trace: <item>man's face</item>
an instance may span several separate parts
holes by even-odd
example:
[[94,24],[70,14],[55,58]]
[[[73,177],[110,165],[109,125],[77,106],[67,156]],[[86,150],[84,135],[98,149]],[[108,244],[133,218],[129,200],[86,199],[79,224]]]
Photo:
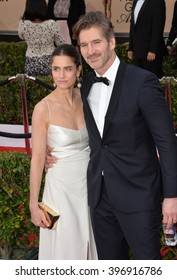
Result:
[[103,32],[100,27],[93,27],[89,28],[91,29],[82,30],[79,35],[80,50],[82,55],[84,59],[89,65],[89,66],[95,70],[101,75],[103,75],[112,64],[114,60],[115,56],[115,50],[114,52],[115,44],[115,39],[113,36],[108,42],[105,37]]

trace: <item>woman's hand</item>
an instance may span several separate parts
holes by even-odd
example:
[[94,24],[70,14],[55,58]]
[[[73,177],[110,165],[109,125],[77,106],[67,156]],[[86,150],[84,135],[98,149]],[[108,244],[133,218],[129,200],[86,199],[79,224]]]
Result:
[[37,206],[38,207],[32,208],[30,209],[31,213],[31,222],[36,226],[38,226],[44,228],[44,229],[49,227],[50,225],[45,216],[45,215],[41,209]]

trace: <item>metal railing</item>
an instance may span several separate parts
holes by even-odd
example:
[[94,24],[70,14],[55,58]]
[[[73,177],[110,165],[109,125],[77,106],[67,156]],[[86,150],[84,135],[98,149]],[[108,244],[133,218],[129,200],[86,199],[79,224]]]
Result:
[[32,155],[31,154],[30,142],[31,134],[29,131],[28,109],[27,107],[26,92],[25,79],[29,79],[30,81],[35,82],[48,89],[53,91],[54,87],[32,76],[28,76],[27,74],[18,74],[15,76],[9,77],[9,78],[3,81],[0,81],[0,86],[3,86],[14,81],[15,79],[19,79],[20,83],[20,92],[22,107],[23,120],[24,132],[23,134],[19,134],[4,132],[0,131],[0,136],[10,138],[21,138],[25,139],[25,148],[28,156]]
[[170,113],[172,109],[171,100],[171,81],[174,81],[177,85],[177,79],[172,76],[165,76],[163,77],[159,80],[160,82],[165,81],[165,94],[166,100],[170,111]]

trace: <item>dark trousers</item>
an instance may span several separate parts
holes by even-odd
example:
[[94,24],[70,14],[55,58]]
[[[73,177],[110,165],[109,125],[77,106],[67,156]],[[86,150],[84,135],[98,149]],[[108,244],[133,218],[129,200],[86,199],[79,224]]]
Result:
[[151,211],[132,213],[123,213],[113,208],[112,208],[107,192],[105,185],[103,181],[102,188],[102,194],[99,203],[96,208],[91,208],[91,215],[93,230],[95,238],[98,254],[98,259],[103,260],[125,260],[129,259],[129,247],[134,259],[139,260],[161,260],[160,253],[160,209],[155,210]]
[[134,61],[134,65],[147,70],[153,73],[160,79],[163,77],[163,56],[157,56],[155,60],[153,61],[148,61],[145,59],[141,59],[135,58]]

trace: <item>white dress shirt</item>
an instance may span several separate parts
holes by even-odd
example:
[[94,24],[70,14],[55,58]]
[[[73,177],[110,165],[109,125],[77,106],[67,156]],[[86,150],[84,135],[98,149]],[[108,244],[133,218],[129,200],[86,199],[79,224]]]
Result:
[[[117,56],[111,67],[107,70],[103,76],[107,78],[109,81],[109,86],[105,85],[105,84],[100,82],[98,83],[94,83],[91,88],[88,98],[88,102],[90,107],[97,126],[101,136],[102,138],[103,133],[105,118],[106,113],[107,111],[111,96],[116,76],[120,61],[118,57]],[[100,76],[97,74],[96,72],[96,76]]]
[[138,15],[143,4],[144,4],[145,0],[138,0],[135,7],[134,12],[134,23],[136,23]]

